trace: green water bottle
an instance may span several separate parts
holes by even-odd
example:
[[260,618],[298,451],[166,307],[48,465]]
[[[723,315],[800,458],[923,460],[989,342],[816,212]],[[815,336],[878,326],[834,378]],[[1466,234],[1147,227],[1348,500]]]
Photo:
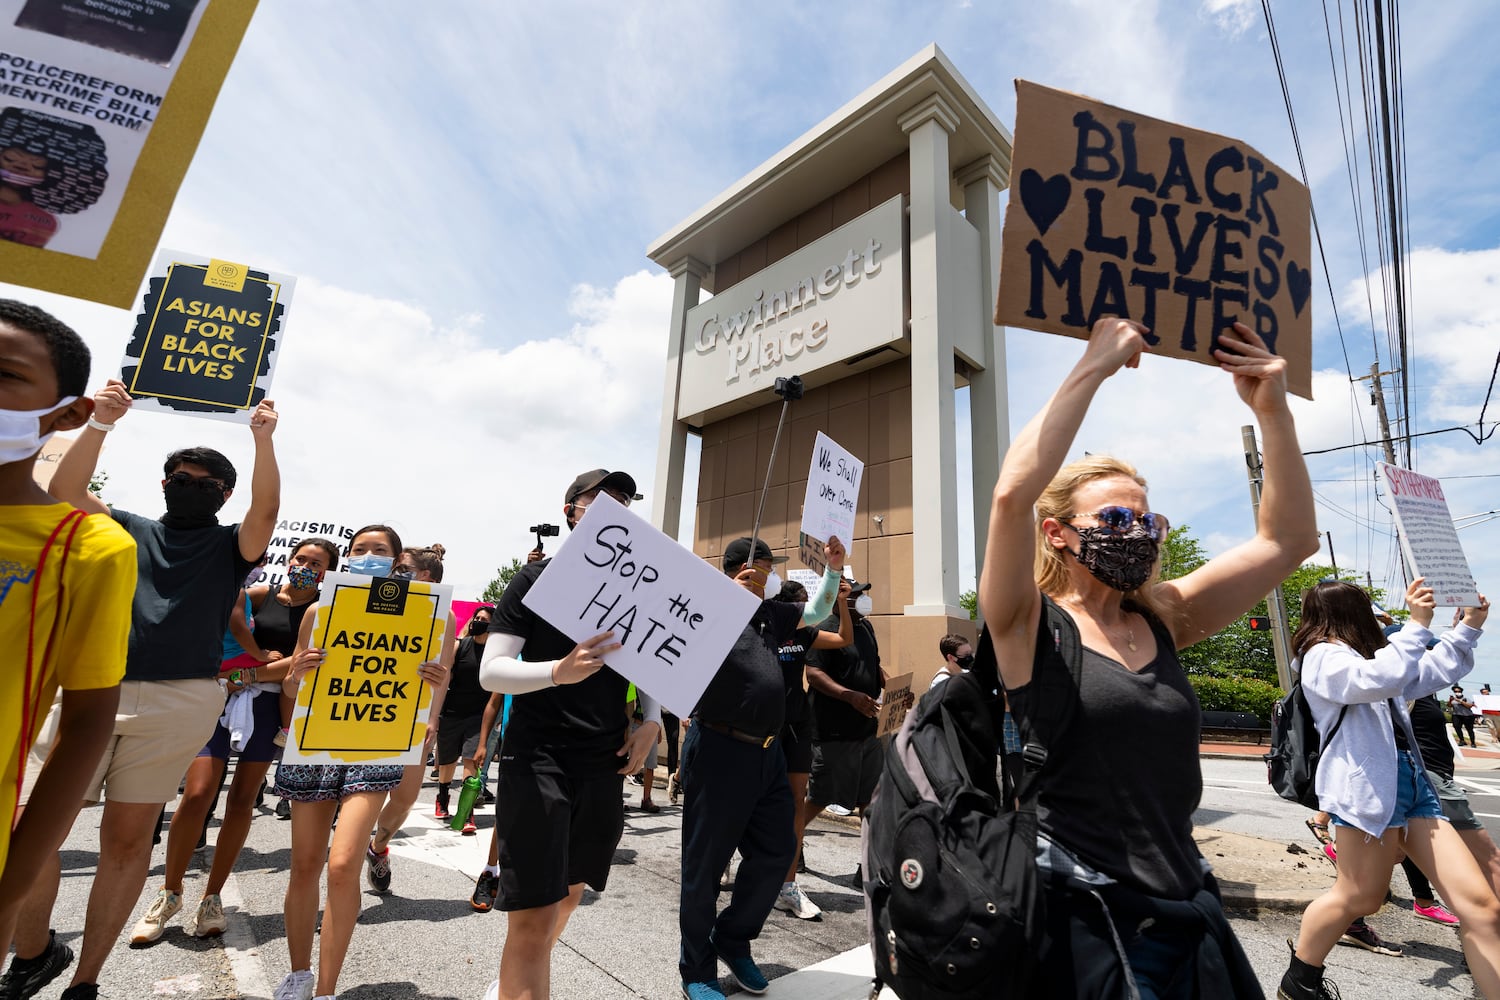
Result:
[[482,791],[482,783],[478,776],[474,775],[465,778],[462,784],[457,806],[453,813],[449,828],[455,830],[461,830],[468,819],[476,802],[478,801]]

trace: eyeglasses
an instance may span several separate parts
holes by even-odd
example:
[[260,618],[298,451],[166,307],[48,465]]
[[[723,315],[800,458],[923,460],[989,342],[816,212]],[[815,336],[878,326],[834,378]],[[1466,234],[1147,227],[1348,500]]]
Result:
[[[631,505],[633,498],[626,494],[613,490],[594,491],[594,496],[597,496],[600,491],[608,494],[612,498],[627,508]],[[575,500],[572,505],[579,510],[586,510],[592,502],[592,497],[586,502],[582,502],[582,496]]]
[[1077,517],[1094,517],[1100,527],[1116,534],[1128,533],[1138,520],[1148,533],[1158,542],[1165,541],[1170,531],[1169,520],[1163,515],[1149,511],[1138,514],[1131,508],[1122,506],[1106,506],[1095,512],[1072,515],[1058,519],[1072,527],[1071,519]]

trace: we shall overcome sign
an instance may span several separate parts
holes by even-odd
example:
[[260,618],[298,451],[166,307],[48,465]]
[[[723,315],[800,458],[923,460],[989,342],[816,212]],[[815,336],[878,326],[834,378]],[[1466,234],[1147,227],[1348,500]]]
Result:
[[681,717],[688,716],[761,601],[754,595],[602,492],[525,596],[524,604],[577,643],[609,630],[624,647],[608,656],[606,664]]
[[1255,330],[1273,351],[1288,359],[1288,388],[1311,399],[1311,324],[1310,199],[1305,187],[1247,144],[1225,137],[1150,118],[1081,97],[1018,80],[1011,195],[1005,220],[995,323],[1085,338],[1098,317],[1111,314],[1146,324],[1154,353],[1218,365],[1212,354],[1219,334],[1238,320]]
[[1478,604],[1477,586],[1458,538],[1439,480],[1385,463],[1377,463],[1377,469],[1387,488],[1403,551],[1413,573],[1424,578],[1433,591],[1438,605],[1449,607],[1472,607]]
[[816,436],[802,516],[801,532],[824,541],[836,537],[847,546],[852,544],[855,534],[855,516],[864,464],[819,430]]
[[324,580],[311,642],[327,654],[320,668],[304,678],[297,694],[286,758],[302,763],[341,764],[419,764],[433,691],[417,676],[420,664],[438,659],[446,634],[452,586],[344,573],[328,573]]

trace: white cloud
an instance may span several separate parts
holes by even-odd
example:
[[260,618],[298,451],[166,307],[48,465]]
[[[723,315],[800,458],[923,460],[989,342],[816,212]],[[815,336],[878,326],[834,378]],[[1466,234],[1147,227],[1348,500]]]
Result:
[[[444,324],[423,308],[305,279],[297,286],[272,395],[281,414],[275,441],[282,477],[282,516],[345,523],[390,522],[410,545],[440,542],[447,546],[446,579],[461,597],[475,597],[499,567],[535,544],[524,529],[540,521],[562,522],[562,493],[577,473],[599,466],[629,470],[650,497],[672,279],[639,271],[607,289],[578,287],[569,306],[575,321],[568,330],[506,348],[494,348],[490,329],[506,318],[469,316]],[[109,438],[99,467],[109,472],[106,500],[153,517],[160,512],[159,465],[173,448],[201,443],[225,452],[237,466],[242,482],[223,515],[236,520],[248,506],[252,449],[248,429],[207,420],[137,413]],[[94,385],[115,372],[132,319],[120,311],[17,289],[4,291],[48,307],[81,331],[94,353]]]
[[1202,9],[1221,29],[1233,38],[1247,32],[1259,19],[1261,14],[1257,0],[1203,0]]

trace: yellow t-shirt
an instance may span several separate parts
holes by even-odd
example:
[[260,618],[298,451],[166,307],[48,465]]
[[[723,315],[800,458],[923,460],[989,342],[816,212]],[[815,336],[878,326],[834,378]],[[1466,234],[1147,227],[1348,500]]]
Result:
[[[87,516],[69,523],[51,537],[72,507],[64,502],[47,505],[0,506],[0,646],[6,663],[0,673],[0,755],[4,768],[0,781],[0,871],[4,866],[17,803],[20,762],[30,750],[58,688],[74,691],[118,686],[125,668],[132,599],[137,581],[135,541],[107,515]],[[30,690],[27,686],[28,646],[30,650]],[[30,730],[23,733],[27,710],[30,714]]]

